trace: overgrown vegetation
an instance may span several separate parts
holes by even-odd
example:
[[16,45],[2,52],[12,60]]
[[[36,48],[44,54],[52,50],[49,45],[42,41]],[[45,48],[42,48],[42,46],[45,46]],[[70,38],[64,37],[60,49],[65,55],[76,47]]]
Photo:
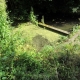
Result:
[[[80,45],[76,43],[75,44],[69,43],[71,44],[64,44],[67,38],[65,37],[61,37],[61,41],[60,39],[59,42],[55,42],[52,44],[47,44],[45,47],[44,45],[40,51],[36,51],[32,44],[29,42],[30,40],[28,36],[26,39],[20,31],[15,31],[15,33],[12,32],[14,32],[10,26],[11,26],[8,20],[8,15],[7,17],[6,9],[5,0],[0,0],[0,79],[3,80],[79,80],[80,78]],[[79,28],[72,31],[75,33]],[[80,36],[76,39],[80,41]],[[32,13],[31,13],[32,15],[34,14]],[[41,38],[42,40],[42,37]]]
[[[0,67],[1,65],[0,70],[0,79],[5,80],[7,80],[8,76],[10,79],[10,76],[12,72],[12,68],[11,68],[13,63],[13,59],[15,54],[14,47],[15,49],[11,36],[10,29],[9,25],[10,27],[8,20],[7,22],[7,18],[6,7],[5,0],[0,0]],[[10,72],[7,71],[10,70]]]
[[38,25],[37,16],[35,16],[34,11],[32,6],[31,9],[29,17],[29,21],[36,25],[37,27]]

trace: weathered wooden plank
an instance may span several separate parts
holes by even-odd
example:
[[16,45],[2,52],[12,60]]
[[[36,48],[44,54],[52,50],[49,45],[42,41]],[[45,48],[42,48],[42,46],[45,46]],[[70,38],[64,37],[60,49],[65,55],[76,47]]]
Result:
[[38,24],[45,27],[55,30],[68,35],[69,33],[70,35],[70,32],[63,30],[59,29],[49,25],[41,23],[40,21]]

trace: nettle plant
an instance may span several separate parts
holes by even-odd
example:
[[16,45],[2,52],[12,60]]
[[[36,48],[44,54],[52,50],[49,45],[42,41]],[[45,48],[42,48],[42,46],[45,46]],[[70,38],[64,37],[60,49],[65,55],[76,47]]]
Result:
[[1,1],[0,4],[0,52],[1,54],[5,54],[7,49],[7,52],[10,47],[11,41],[11,34],[10,30],[11,32],[10,27],[7,14],[6,9],[6,4],[5,0],[0,0]]
[[3,54],[2,51],[5,52],[3,50],[6,48],[9,42],[9,31],[10,33],[8,25],[7,16],[6,11],[5,13],[6,9],[5,0],[0,0],[1,1],[0,4],[0,54]]
[[[11,37],[11,33],[10,30],[11,32],[9,22],[7,19],[9,19],[7,17],[6,8],[6,4],[5,0],[0,0],[0,79],[3,80],[7,80],[7,77],[10,76],[11,71],[12,71],[11,66],[12,68],[12,63],[14,56],[13,52],[14,54],[14,51],[13,42]],[[8,71],[9,69],[10,71],[10,72]]]
[[31,9],[29,17],[30,22],[31,22],[36,25],[38,26],[38,24],[37,17],[34,13],[33,7],[31,7]]

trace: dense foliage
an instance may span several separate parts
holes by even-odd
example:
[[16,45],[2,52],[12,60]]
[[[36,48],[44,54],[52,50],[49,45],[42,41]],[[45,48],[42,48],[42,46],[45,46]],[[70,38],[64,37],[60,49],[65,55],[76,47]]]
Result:
[[35,14],[39,16],[39,17],[43,15],[44,15],[49,18],[50,17],[54,17],[55,15],[59,16],[63,16],[62,17],[67,15],[70,14],[77,13],[77,12],[80,8],[80,0],[33,0],[35,1],[31,0],[25,0],[19,1],[21,0],[14,0],[16,1],[12,0],[7,0],[8,9],[10,12],[10,14],[11,12],[13,16],[14,14],[17,18],[26,19],[27,19],[31,9],[31,7],[33,7]]
[[[34,50],[34,48],[29,50],[29,48],[25,50],[24,49],[22,46],[23,44],[27,44],[28,42],[29,41],[25,41],[22,37],[21,33],[15,33],[13,34],[11,29],[10,26],[7,15],[6,10],[5,0],[0,0],[0,79],[3,80],[79,80],[80,78],[80,46],[79,44],[75,44],[69,43],[71,44],[66,44],[58,43],[57,45],[55,42],[53,46],[49,45],[45,46],[42,50],[38,52]],[[78,38],[79,42],[80,40],[80,35]],[[19,1],[17,0],[16,0],[17,2]],[[11,1],[13,0],[9,0]]]

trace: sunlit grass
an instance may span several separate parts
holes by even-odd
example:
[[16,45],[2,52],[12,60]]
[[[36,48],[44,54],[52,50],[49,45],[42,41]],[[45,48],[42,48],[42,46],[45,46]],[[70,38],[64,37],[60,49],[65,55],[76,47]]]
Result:
[[51,42],[53,42],[59,39],[60,35],[60,34],[53,32],[43,28],[41,28],[30,23],[23,23],[17,26],[19,27],[14,29],[14,34],[16,30],[17,31],[22,32],[22,37],[26,38],[24,37],[26,37],[32,40],[32,38],[36,36],[37,35],[41,35],[45,38],[49,40]]

